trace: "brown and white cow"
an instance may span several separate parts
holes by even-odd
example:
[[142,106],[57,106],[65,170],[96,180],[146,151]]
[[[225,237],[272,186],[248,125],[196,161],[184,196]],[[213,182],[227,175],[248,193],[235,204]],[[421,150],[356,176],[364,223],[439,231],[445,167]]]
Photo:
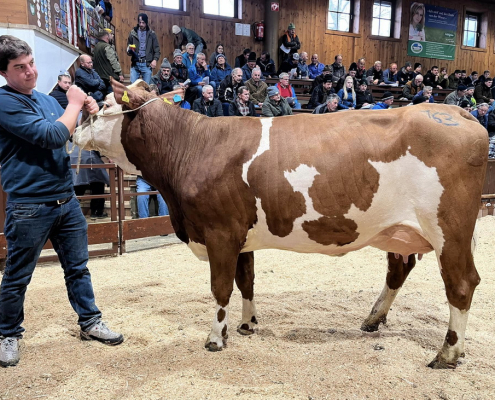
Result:
[[86,149],[97,149],[111,158],[127,172],[141,175],[161,192],[169,207],[171,220],[178,237],[202,260],[210,260],[212,292],[217,303],[212,328],[205,345],[209,350],[221,350],[227,338],[228,306],[235,279],[243,298],[242,318],[237,330],[243,334],[252,334],[257,323],[253,289],[254,275],[254,250],[271,248],[332,255],[341,255],[370,245],[388,252],[388,271],[384,288],[361,329],[374,332],[385,321],[390,306],[415,263],[415,255],[435,251],[445,286],[450,309],[449,327],[443,346],[429,366],[436,368],[455,368],[458,357],[464,352],[465,329],[474,290],[480,280],[474,264],[471,246],[487,162],[488,142],[486,130],[467,112],[458,107],[428,104],[382,111],[347,112],[324,115],[302,115],[274,118],[228,117],[210,118],[157,101],[150,102],[138,110],[123,115],[121,111],[140,107],[155,96],[138,85],[128,88],[113,81],[114,94],[107,97],[108,106],[89,122],[84,123],[74,135],[76,143]]

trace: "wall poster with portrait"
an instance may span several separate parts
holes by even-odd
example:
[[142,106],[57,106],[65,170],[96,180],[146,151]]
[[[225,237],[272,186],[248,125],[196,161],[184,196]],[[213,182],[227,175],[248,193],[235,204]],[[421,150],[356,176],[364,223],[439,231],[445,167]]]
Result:
[[458,20],[458,11],[451,9],[435,6],[417,2],[412,2],[410,10],[410,17],[408,45],[408,55],[429,58],[451,60],[455,60],[455,51]]

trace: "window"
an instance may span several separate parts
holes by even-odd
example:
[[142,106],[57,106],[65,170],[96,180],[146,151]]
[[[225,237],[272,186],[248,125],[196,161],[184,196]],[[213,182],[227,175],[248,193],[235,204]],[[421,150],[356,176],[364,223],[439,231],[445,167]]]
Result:
[[479,47],[480,27],[480,15],[475,13],[467,12],[466,11],[464,25],[463,44],[464,46],[473,47]]
[[328,19],[327,25],[327,29],[330,30],[345,32],[352,32],[353,2],[352,0],[329,0]]
[[184,9],[183,0],[144,0],[144,4],[145,6],[149,6],[163,8],[175,10],[180,10],[184,11]]
[[233,18],[238,18],[239,13],[238,10],[238,6],[239,0],[203,0],[203,13],[205,14]]
[[389,0],[374,0],[373,6],[372,23],[372,35],[377,36],[392,37],[393,35],[394,19],[393,21],[394,11],[393,2]]

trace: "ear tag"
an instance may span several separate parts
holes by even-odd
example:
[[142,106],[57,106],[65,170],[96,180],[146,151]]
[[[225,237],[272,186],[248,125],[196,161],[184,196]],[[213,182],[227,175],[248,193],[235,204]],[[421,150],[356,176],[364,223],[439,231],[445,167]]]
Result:
[[168,99],[164,98],[163,97],[163,101],[168,104],[172,105],[172,104]]
[[122,97],[122,101],[125,102],[129,103],[129,98],[127,92],[128,91],[124,91],[124,93]]

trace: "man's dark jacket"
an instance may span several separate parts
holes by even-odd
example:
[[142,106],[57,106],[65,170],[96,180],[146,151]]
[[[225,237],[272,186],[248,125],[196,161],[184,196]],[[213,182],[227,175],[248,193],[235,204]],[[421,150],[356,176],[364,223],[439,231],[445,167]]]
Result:
[[[147,66],[154,60],[158,62],[160,58],[160,50],[159,43],[157,38],[156,33],[147,26],[146,39],[146,44],[145,55]],[[135,26],[130,32],[127,43],[128,46],[132,44],[136,45],[136,51],[129,50],[128,55],[132,57],[131,62],[133,67],[139,60],[137,55],[139,51],[140,46],[138,32],[139,27]]]
[[100,77],[97,72],[93,69],[89,70],[81,66],[76,72],[75,77],[75,84],[79,87],[87,94],[93,97],[95,101],[99,102],[103,100],[105,96],[105,90],[106,86],[104,82]]
[[206,103],[204,100],[203,96],[197,99],[193,103],[193,111],[200,113],[209,117],[214,117],[223,116],[223,110],[222,103],[218,100],[214,98],[212,102]]

